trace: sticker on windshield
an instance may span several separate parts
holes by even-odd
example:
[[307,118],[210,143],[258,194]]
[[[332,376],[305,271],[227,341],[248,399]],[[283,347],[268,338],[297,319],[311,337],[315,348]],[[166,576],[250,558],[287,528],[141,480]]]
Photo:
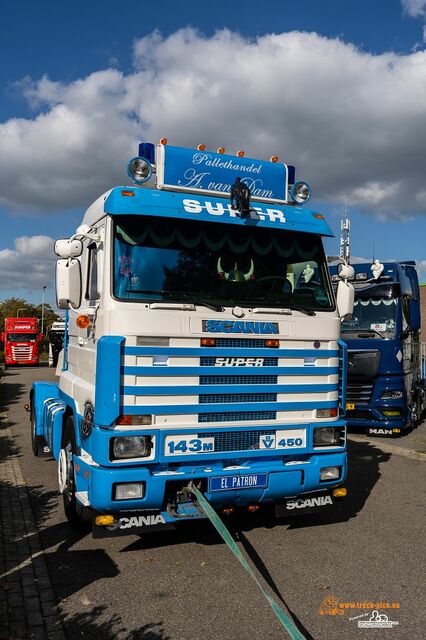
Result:
[[370,329],[377,331],[386,331],[387,325],[386,327],[386,323],[373,323],[370,325]]

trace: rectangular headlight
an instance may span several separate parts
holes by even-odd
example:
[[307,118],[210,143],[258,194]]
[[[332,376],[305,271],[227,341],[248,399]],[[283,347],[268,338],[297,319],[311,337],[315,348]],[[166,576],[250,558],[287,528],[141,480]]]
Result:
[[340,442],[340,432],[337,428],[331,427],[319,427],[314,429],[313,438],[313,443],[314,447],[322,447],[339,446]]
[[152,439],[150,435],[139,435],[135,436],[121,436],[112,438],[111,453],[111,459],[116,459],[139,458],[146,457],[151,454],[152,444]]
[[333,467],[325,467],[320,469],[320,480],[323,481],[329,481],[338,479],[340,476],[340,471],[341,467],[331,466]]
[[144,490],[145,486],[144,483],[118,483],[114,485],[114,499],[119,500],[140,499],[144,497]]

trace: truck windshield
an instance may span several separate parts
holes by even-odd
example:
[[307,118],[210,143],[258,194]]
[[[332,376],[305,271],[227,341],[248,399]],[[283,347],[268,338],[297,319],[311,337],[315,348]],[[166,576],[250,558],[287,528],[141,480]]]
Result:
[[342,333],[359,333],[363,334],[367,337],[382,338],[393,338],[395,334],[397,305],[397,299],[382,298],[372,299],[355,299],[353,314],[352,319],[342,322]]
[[181,301],[208,302],[228,306],[240,305],[245,306],[297,307],[309,310],[332,310],[334,306],[321,239],[313,234],[275,230],[240,225],[236,226],[186,220],[160,219],[151,217],[121,216],[114,221],[114,294],[116,298],[135,301]]
[[21,342],[36,341],[37,339],[37,334],[35,333],[8,333],[7,336],[7,340],[13,342]]

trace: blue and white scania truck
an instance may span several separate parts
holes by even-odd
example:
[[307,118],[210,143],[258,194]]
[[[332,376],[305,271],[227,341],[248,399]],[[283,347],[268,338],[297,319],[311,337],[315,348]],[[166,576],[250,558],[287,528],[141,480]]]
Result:
[[335,300],[321,238],[332,234],[322,216],[299,206],[310,197],[309,186],[294,180],[294,169],[273,158],[267,161],[210,151],[169,146],[164,138],[159,145],[141,143],[138,157],[131,160],[127,169],[133,185],[115,187],[97,199],[87,210],[74,236],[55,242],[57,306],[66,309],[68,328],[57,368],[59,383],[35,382],[31,391],[31,436],[35,456],[48,446],[58,464],[58,479],[67,518],[74,524],[91,520],[95,537],[172,528],[178,521],[205,517],[190,488],[199,488],[215,509],[225,514],[240,508],[254,512],[262,505],[273,504],[278,515],[304,513],[313,508],[325,508],[346,494],[346,425],[342,417],[345,404],[346,348],[340,340],[341,318],[352,312],[353,288],[342,275]]

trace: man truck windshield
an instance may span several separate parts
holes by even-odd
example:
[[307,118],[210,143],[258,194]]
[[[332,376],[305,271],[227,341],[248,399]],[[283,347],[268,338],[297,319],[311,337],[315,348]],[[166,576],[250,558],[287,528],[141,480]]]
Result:
[[130,216],[120,216],[114,222],[114,294],[116,298],[135,301],[200,301],[224,305],[261,306],[300,308],[309,311],[334,309],[334,302],[328,279],[325,258],[320,238],[311,234],[276,231],[257,227],[209,224],[192,221]]
[[356,337],[356,333],[377,338],[393,338],[395,334],[396,323],[397,299],[380,298],[376,299],[371,298],[369,299],[355,299],[354,308],[352,318],[342,323],[342,333],[351,333],[352,337]]

